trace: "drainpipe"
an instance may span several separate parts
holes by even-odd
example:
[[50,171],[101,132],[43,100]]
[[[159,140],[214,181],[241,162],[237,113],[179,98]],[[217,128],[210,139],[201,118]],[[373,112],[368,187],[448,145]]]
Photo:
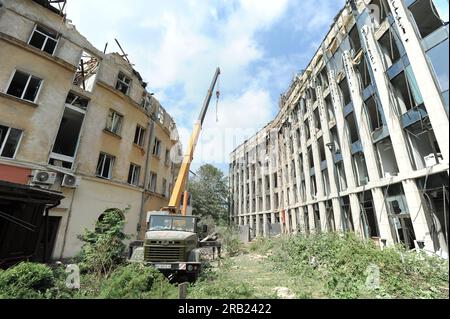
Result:
[[139,219],[138,226],[137,240],[139,240],[140,233],[142,226],[141,224],[146,212],[145,211],[145,205],[146,187],[148,183],[148,176],[149,178],[148,170],[151,169],[150,160],[150,156],[152,140],[154,139],[154,131],[155,124],[152,118],[150,121],[148,128],[149,130],[149,138],[147,148],[146,160],[144,172],[144,184],[141,201],[141,206]]

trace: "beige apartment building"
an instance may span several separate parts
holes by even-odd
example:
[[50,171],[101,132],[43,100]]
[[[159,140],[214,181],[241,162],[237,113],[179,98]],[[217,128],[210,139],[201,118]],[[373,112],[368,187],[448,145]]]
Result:
[[[159,209],[167,204],[177,167],[171,161],[170,152],[177,143],[175,122],[147,89],[147,85],[130,63],[126,55],[115,53],[107,54],[93,47],[64,16],[62,12],[48,1],[16,0],[0,0],[0,180],[61,193],[64,197],[60,205],[49,210],[49,217],[47,225],[46,254],[53,259],[72,257],[80,250],[81,243],[76,237],[86,229],[93,229],[101,214],[109,209],[127,209],[125,232],[130,235],[132,240],[141,237],[146,228],[146,212]],[[29,215],[22,217],[17,205],[0,202],[0,207],[4,213],[32,223]],[[8,227],[9,220],[0,220],[0,227]],[[12,257],[20,253],[20,248],[9,252]],[[0,236],[4,243],[13,239]],[[21,230],[23,237],[27,237],[27,230]]]

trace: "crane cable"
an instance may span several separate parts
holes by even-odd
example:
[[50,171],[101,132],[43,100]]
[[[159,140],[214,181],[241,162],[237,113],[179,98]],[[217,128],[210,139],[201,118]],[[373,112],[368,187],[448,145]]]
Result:
[[219,76],[217,85],[216,98],[216,123],[219,122],[218,110],[220,97],[221,94],[220,89],[220,76]]

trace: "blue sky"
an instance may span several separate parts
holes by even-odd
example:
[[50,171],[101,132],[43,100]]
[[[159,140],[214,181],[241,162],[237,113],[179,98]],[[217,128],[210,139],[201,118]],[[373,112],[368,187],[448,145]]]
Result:
[[222,96],[216,121],[215,100],[211,106],[195,156],[193,170],[205,163],[212,163],[227,172],[228,168],[229,153],[237,146],[267,124],[277,114],[279,96],[287,90],[295,74],[307,65],[328,30],[333,18],[344,5],[345,0],[189,0],[179,1],[129,0],[69,0],[67,10],[68,18],[73,21],[79,31],[98,48],[103,49],[105,43],[109,43],[109,51],[118,51],[113,38],[119,40],[137,69],[149,84],[149,91],[153,92],[177,123],[181,139],[185,145],[199,112],[216,67],[220,66],[222,70],[220,86]]

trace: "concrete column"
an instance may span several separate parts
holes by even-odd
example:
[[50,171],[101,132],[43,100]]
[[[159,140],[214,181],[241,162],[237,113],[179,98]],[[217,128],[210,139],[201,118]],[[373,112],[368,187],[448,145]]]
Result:
[[393,14],[396,24],[398,33],[409,58],[410,63],[413,71],[416,76],[416,80],[418,85],[433,128],[446,133],[447,134],[435,134],[444,159],[445,163],[449,164],[449,155],[450,151],[449,146],[449,121],[444,102],[438,85],[431,71],[426,54],[423,49],[420,37],[415,30],[412,22],[413,18],[409,11],[406,7],[404,1],[398,0],[390,0],[388,3]]
[[344,228],[342,222],[343,224],[342,215],[342,209],[341,204],[339,198],[333,198],[332,201],[333,210],[334,214],[335,223],[337,232],[343,232]]
[[[238,172],[238,216],[240,216],[240,219],[243,214],[243,199],[242,176],[242,165],[240,162],[238,165],[239,174]],[[241,225],[243,224],[241,223],[240,223]]]
[[267,231],[268,229],[268,227],[267,227],[269,222],[268,217],[268,216],[265,212],[263,215],[263,235],[266,239],[269,235]]
[[[253,159],[253,155],[251,156],[249,163],[249,208],[249,213],[253,214],[255,211],[255,209],[253,201],[255,198],[255,193],[253,187],[254,178],[255,178],[253,169],[254,165]],[[252,150],[250,154],[254,154]]]
[[[303,170],[305,178],[306,199],[309,204],[312,200],[311,192],[310,167],[309,158],[307,150],[307,144],[305,127],[304,120],[304,115],[303,108],[306,108],[306,103],[304,99],[300,99],[300,104],[299,117],[300,129],[301,151],[303,155]],[[308,231],[313,232],[315,228],[314,223],[310,223]],[[309,221],[311,221],[311,209],[308,205]]]
[[327,165],[328,175],[329,175],[331,198],[333,199],[333,211],[336,227],[336,231],[343,231],[341,220],[342,211],[341,210],[341,206],[338,200],[334,200],[339,196],[339,192],[336,178],[337,174],[337,170],[334,161],[334,156],[333,151],[326,145],[332,143],[332,139],[329,125],[328,112],[326,107],[325,102],[323,91],[321,86],[317,86],[316,90],[316,94],[318,99],[320,116],[324,142],[325,146],[325,150]]
[[[335,76],[335,71],[331,70],[329,73],[330,92],[335,113],[337,129],[340,141],[341,152],[343,159],[343,163],[346,175],[348,189],[352,189],[356,188],[355,178],[352,163],[352,156],[349,136],[347,131],[345,128],[345,119],[343,111],[343,104],[341,100],[338,87]],[[360,214],[361,210],[357,196],[350,196],[351,209],[353,218],[355,223],[355,218],[360,219]],[[355,233],[361,234],[359,224],[355,224]]]
[[[317,136],[317,130],[313,113],[313,106],[310,100],[307,100],[307,110],[309,117],[309,123],[311,132],[312,142],[312,148],[315,174],[317,190],[317,200],[324,200],[324,189],[322,172],[321,167],[320,154]],[[322,201],[319,204],[320,219],[321,225],[321,229],[323,232],[327,232],[326,214],[326,210],[325,203]]]
[[372,189],[372,193],[374,208],[376,215],[378,227],[380,234],[381,239],[385,239],[387,244],[390,245],[394,243],[392,236],[391,228],[389,223],[388,212],[389,212],[385,202],[383,190],[379,188]]
[[374,79],[387,124],[393,146],[394,152],[400,172],[407,175],[414,169],[410,160],[406,142],[406,137],[400,119],[394,110],[393,103],[397,104],[398,102],[390,89],[390,85],[385,73],[386,71],[386,67],[381,55],[380,50],[372,30],[368,26],[364,26],[361,31],[362,33],[363,43],[369,56],[369,63],[373,71]]
[[309,228],[310,234],[312,234],[316,233],[315,220],[315,214],[313,205],[308,205],[308,210],[309,224]]
[[358,196],[357,194],[350,194],[349,199],[350,199],[350,203],[352,214],[353,222],[356,234],[361,237],[363,236],[361,224],[361,208]]

